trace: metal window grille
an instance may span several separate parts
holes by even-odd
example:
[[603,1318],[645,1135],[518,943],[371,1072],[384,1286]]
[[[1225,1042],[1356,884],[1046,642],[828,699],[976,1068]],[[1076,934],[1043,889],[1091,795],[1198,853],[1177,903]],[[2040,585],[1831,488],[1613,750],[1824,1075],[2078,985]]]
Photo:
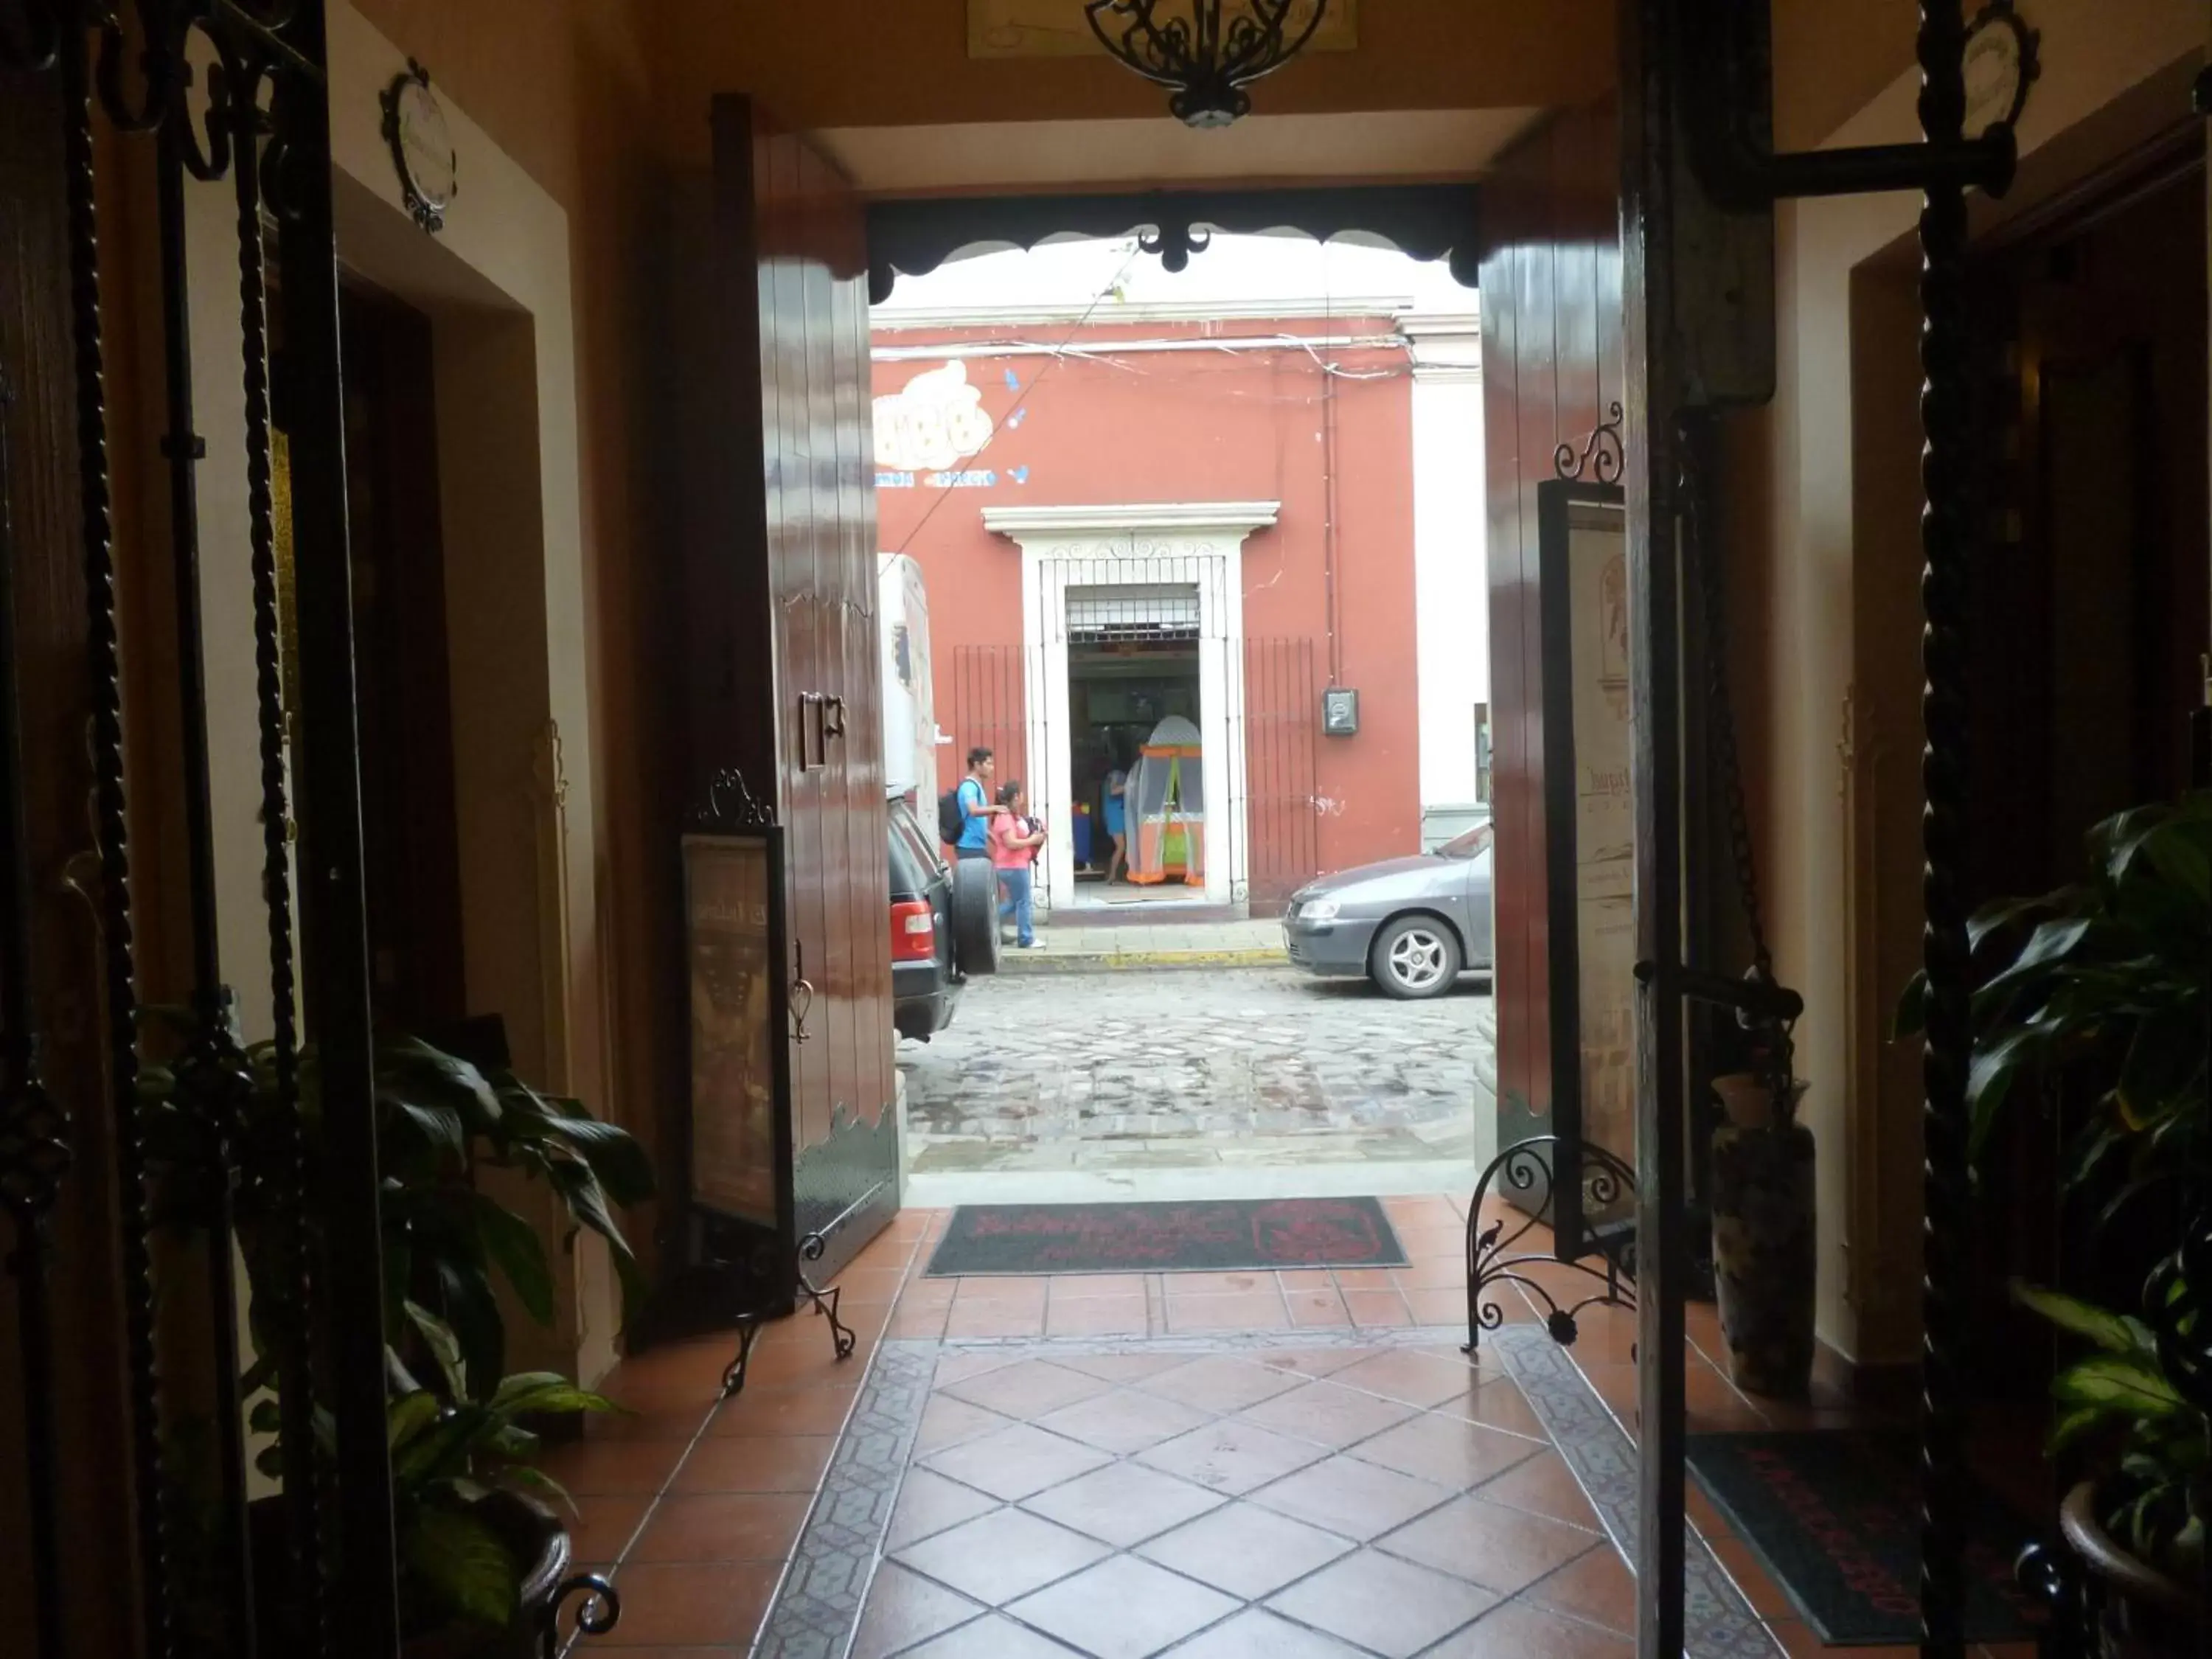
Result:
[[1195,583],[1162,583],[1068,587],[1066,594],[1067,635],[1071,644],[1163,643],[1197,641],[1200,636],[1200,593]]

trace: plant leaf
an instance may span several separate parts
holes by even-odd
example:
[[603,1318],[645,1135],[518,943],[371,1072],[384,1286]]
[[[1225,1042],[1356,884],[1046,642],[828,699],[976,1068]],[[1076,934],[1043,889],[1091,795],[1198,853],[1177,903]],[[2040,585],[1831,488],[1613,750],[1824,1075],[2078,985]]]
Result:
[[437,1364],[451,1396],[460,1399],[467,1395],[466,1368],[460,1341],[450,1324],[409,1298],[402,1303],[405,1315]]
[[588,1162],[612,1202],[626,1206],[647,1201],[654,1195],[656,1185],[651,1164],[641,1145],[623,1127],[584,1115],[580,1106],[574,1115],[562,1115],[549,1124],[550,1132],[570,1143]]
[[459,1339],[468,1376],[482,1379],[495,1378],[504,1373],[505,1338],[504,1322],[488,1275],[482,1267],[449,1255],[440,1255],[434,1261],[434,1275],[439,1294],[439,1311]]
[[411,1443],[438,1419],[442,1405],[436,1395],[426,1390],[408,1394],[391,1402],[387,1407],[387,1445],[396,1455]]
[[2075,1297],[2015,1281],[2011,1286],[2012,1299],[2061,1329],[2087,1340],[2109,1353],[2137,1355],[2154,1359],[2157,1348],[2150,1330],[2140,1320],[2103,1309]]
[[2187,1409],[2185,1403],[2155,1364],[2135,1355],[2100,1354],[2068,1367],[2054,1382],[2053,1393],[2063,1405],[2096,1407],[2110,1417],[2130,1419],[2140,1423],[2171,1417]]
[[519,1602],[520,1577],[516,1563],[505,1544],[480,1517],[464,1507],[439,1505],[422,1509],[406,1528],[400,1545],[406,1563],[445,1607],[464,1618],[501,1629],[514,1621]]
[[617,1409],[611,1400],[579,1388],[556,1372],[518,1373],[504,1379],[489,1405],[511,1419],[528,1414],[562,1414],[584,1412],[611,1413]]
[[2039,924],[2017,957],[2002,971],[1986,981],[1977,994],[1977,1001],[2011,988],[2035,976],[2039,972],[2066,959],[2089,935],[2096,920],[2092,915],[2060,916]]
[[541,1326],[550,1325],[554,1316],[554,1288],[550,1264],[535,1228],[484,1193],[473,1194],[475,1223],[488,1255],[503,1274],[530,1316]]

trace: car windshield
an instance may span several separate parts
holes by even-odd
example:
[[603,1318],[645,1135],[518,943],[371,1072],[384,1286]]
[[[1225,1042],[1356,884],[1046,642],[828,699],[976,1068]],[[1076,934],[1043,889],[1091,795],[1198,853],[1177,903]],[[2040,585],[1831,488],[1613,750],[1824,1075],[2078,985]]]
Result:
[[1492,842],[1492,826],[1486,823],[1465,832],[1435,849],[1439,855],[1457,860],[1473,859],[1490,846]]

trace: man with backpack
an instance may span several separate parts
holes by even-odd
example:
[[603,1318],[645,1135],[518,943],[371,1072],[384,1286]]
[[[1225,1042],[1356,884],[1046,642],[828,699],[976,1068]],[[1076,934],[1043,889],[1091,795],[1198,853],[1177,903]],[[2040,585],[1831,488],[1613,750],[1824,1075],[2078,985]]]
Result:
[[940,835],[960,859],[990,859],[989,821],[1007,810],[994,800],[989,782],[996,769],[993,750],[979,744],[968,752],[969,772],[956,788],[941,797],[939,804]]

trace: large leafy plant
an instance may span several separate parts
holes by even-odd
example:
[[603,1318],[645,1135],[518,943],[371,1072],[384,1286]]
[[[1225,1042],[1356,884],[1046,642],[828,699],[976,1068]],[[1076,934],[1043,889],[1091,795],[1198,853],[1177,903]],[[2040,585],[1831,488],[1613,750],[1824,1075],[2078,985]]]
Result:
[[[506,1326],[499,1286],[538,1324],[554,1319],[554,1273],[539,1230],[483,1188],[485,1171],[511,1171],[557,1198],[569,1239],[586,1230],[605,1240],[623,1287],[626,1322],[643,1297],[642,1278],[616,1212],[653,1195],[653,1170],[639,1144],[619,1127],[596,1120],[579,1101],[543,1094],[506,1068],[485,1070],[412,1036],[386,1034],[376,1043],[374,1083],[387,1342],[458,1399],[491,1388],[505,1372]],[[264,1042],[242,1048],[249,1083],[236,1152],[240,1176],[233,1205],[257,1306],[281,1305],[281,1209],[290,1154],[290,1127],[280,1101],[275,1045]],[[213,1191],[200,1130],[170,1067],[149,1064],[141,1076],[149,1105],[149,1144],[166,1172],[163,1212],[171,1222],[198,1224],[212,1212]],[[312,1048],[298,1057],[301,1111],[311,1171],[319,1165],[324,1130],[319,1066]],[[264,1319],[255,1320],[258,1358],[246,1381],[257,1387],[271,1377],[275,1348]],[[158,1017],[171,1026],[185,1024],[185,1016],[164,1009]]]
[[[507,1170],[556,1196],[569,1241],[586,1230],[605,1240],[623,1284],[626,1321],[643,1293],[641,1276],[616,1213],[651,1197],[655,1185],[643,1151],[622,1128],[594,1119],[579,1101],[544,1095],[505,1068],[484,1069],[410,1036],[383,1035],[374,1052],[374,1093],[385,1273],[390,1443],[404,1601],[411,1629],[455,1620],[502,1626],[514,1617],[523,1569],[512,1508],[491,1501],[503,1492],[566,1497],[531,1461],[539,1443],[530,1423],[612,1408],[552,1372],[505,1376],[506,1328],[501,1287],[538,1324],[554,1318],[554,1274],[538,1230],[482,1186],[486,1171]],[[271,1310],[284,1305],[288,1249],[283,1198],[289,1190],[294,1128],[282,1104],[273,1043],[244,1047],[233,1217],[250,1285],[254,1357],[241,1381],[255,1431],[273,1437],[257,1456],[264,1474],[283,1473],[280,1336]],[[174,1068],[149,1064],[141,1074],[166,1223],[184,1229],[204,1226],[213,1212],[215,1173],[198,1117]],[[309,1049],[298,1057],[300,1115],[310,1183],[319,1181],[324,1152],[322,1095],[316,1055]],[[309,1249],[320,1254],[319,1211],[311,1202],[306,1216]],[[190,1018],[165,1009],[155,1017],[190,1039]],[[318,1414],[318,1452],[331,1455],[331,1423]]]
[[[2198,1219],[2212,1200],[2212,1146],[2207,1143],[2208,1051],[2212,1012],[2212,791],[2196,791],[2175,804],[2139,807],[2101,823],[2089,836],[2090,877],[2047,896],[1992,905],[1972,919],[1969,939],[1989,970],[1972,999],[1974,1046],[1968,1087],[1973,1154],[1978,1164],[2008,1104],[2051,1083],[2091,1097],[2094,1105],[2069,1147],[2063,1182],[2094,1245],[2121,1235],[2121,1218],[2141,1206],[2178,1224]],[[2158,1340],[2201,1347],[2179,1257],[2134,1264],[2143,1271],[2142,1318],[2045,1290],[2015,1286],[2021,1303],[2095,1351],[2063,1369],[2053,1385],[2061,1412],[2053,1447],[2100,1449],[2108,1458],[2100,1519],[2139,1558],[2197,1581],[2212,1502],[2212,1444],[2204,1413],[2179,1385],[2173,1349]],[[1916,979],[1899,1011],[1902,1030],[1919,1030],[1925,987]]]
[[[2015,1297],[2057,1328],[2090,1344],[2094,1351],[2063,1369],[2052,1383],[2061,1415],[2051,1441],[2054,1452],[2081,1445],[2100,1447],[2112,1460],[2112,1475],[2100,1494],[2100,1520],[2112,1537],[2131,1553],[2185,1585],[2201,1583],[2208,1516],[2212,1518],[2212,1421],[2175,1386],[2150,1327],[2144,1321],[2049,1291],[2019,1285]],[[2185,1297],[2185,1286],[2177,1281],[2166,1294]]]

